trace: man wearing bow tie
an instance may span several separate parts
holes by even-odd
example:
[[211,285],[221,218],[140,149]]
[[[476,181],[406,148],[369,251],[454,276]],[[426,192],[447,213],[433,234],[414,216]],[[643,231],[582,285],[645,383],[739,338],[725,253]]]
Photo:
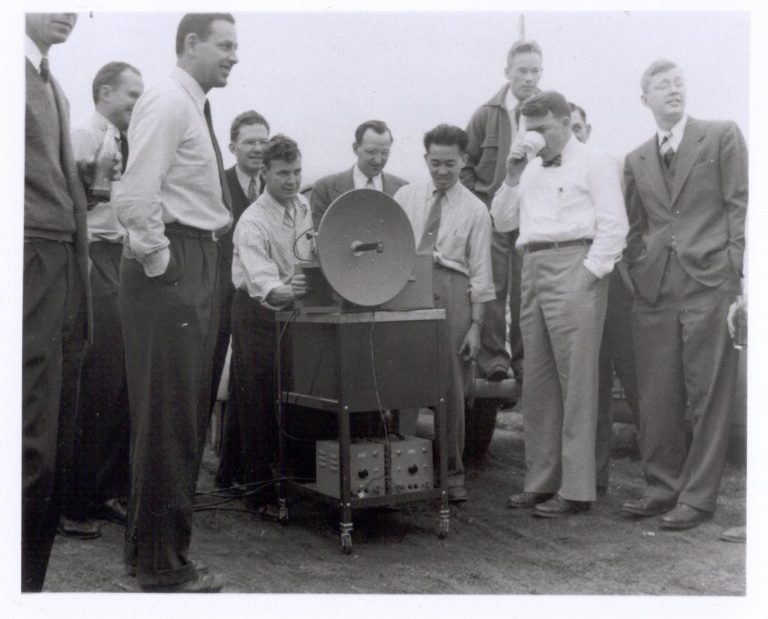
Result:
[[[639,444],[647,485],[643,497],[622,504],[622,512],[642,517],[662,514],[661,527],[668,529],[689,529],[709,519],[714,511],[725,461],[736,385],[738,359],[727,330],[728,309],[739,295],[745,243],[744,232],[748,193],[746,144],[736,124],[729,121],[699,121],[685,113],[686,88],[682,70],[669,60],[654,61],[641,77],[642,103],[652,111],[658,127],[657,134],[627,156],[625,167],[626,204],[631,226],[626,257],[634,287],[633,326],[640,406]],[[685,419],[692,420],[692,442],[686,446]]]
[[561,94],[551,91],[536,94],[521,107],[528,131],[538,133],[545,143],[538,156],[528,161],[524,148],[530,140],[524,139],[512,146],[507,163],[507,177],[493,200],[491,211],[497,231],[520,229],[516,247],[523,256],[521,308],[521,329],[525,351],[523,393],[527,471],[524,491],[510,496],[508,506],[512,508],[534,508],[540,517],[559,517],[587,510],[596,498],[595,459],[598,383],[598,360],[606,308],[608,275],[621,256],[628,228],[618,171],[612,160],[572,137],[569,104]]

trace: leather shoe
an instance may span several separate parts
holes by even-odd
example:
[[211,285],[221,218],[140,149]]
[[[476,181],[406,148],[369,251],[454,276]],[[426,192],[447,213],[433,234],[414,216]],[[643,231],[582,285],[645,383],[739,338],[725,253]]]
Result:
[[223,580],[219,575],[208,571],[204,572],[197,570],[194,579],[180,583],[169,585],[163,585],[141,586],[142,592],[175,593],[219,593],[223,588]]
[[661,517],[661,528],[672,530],[684,530],[694,528],[698,526],[712,517],[712,513],[694,507],[683,503],[678,503],[676,507],[666,514]]
[[101,537],[101,530],[99,524],[92,520],[76,520],[61,516],[59,522],[57,532],[63,536],[84,540],[95,539]]
[[505,380],[508,376],[508,372],[506,368],[502,366],[498,366],[491,369],[487,374],[486,379],[490,382],[499,382]]
[[626,501],[620,506],[620,510],[625,514],[633,516],[646,517],[654,516],[668,512],[674,507],[674,501],[659,499],[645,496],[638,499]]
[[449,503],[460,503],[468,501],[468,492],[464,486],[452,486],[447,489],[448,499]]
[[[204,562],[200,561],[189,560],[189,562],[198,573],[207,573],[209,569],[207,565]],[[127,576],[132,577],[136,577],[136,565],[132,564],[130,565],[126,564],[125,568],[125,572]]]
[[723,530],[719,536],[721,540],[734,543],[746,543],[746,526],[742,525],[743,526],[734,527]]
[[565,499],[558,495],[556,495],[548,501],[547,501],[536,506],[535,511],[535,515],[540,517],[555,518],[561,517],[590,510],[591,503],[588,501],[577,501]]
[[98,517],[120,525],[125,525],[127,518],[127,511],[125,503],[121,498],[112,498],[103,503],[98,511]]
[[554,493],[521,492],[510,496],[509,495],[507,502],[507,507],[513,509],[533,508],[538,504],[548,500],[555,496]]

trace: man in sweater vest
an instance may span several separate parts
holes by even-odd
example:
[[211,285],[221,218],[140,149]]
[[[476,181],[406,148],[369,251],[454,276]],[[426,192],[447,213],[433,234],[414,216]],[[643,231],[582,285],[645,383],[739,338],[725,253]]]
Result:
[[52,77],[48,57],[49,47],[66,42],[78,18],[74,13],[44,14],[26,14],[25,56],[26,60],[25,162],[22,382],[22,591],[41,591],[58,520],[61,471],[71,461],[79,361],[88,333],[88,307],[86,201],[70,143],[68,102],[57,81]]

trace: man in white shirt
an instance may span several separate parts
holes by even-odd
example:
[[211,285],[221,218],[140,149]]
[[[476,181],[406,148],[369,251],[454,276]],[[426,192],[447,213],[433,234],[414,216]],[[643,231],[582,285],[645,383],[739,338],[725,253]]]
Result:
[[272,472],[277,457],[278,433],[275,406],[275,373],[276,339],[274,315],[276,311],[285,309],[306,293],[305,275],[293,272],[297,257],[311,258],[312,242],[307,233],[313,230],[310,208],[306,198],[300,193],[302,157],[296,142],[282,135],[275,135],[263,153],[262,177],[265,184],[265,191],[243,214],[235,229],[232,280],[236,290],[232,304],[232,387],[229,413],[237,417],[240,432],[239,439],[242,456],[242,482],[250,485],[249,501],[263,516],[276,517],[276,498]]
[[495,298],[491,269],[490,245],[491,241],[491,223],[486,206],[459,182],[459,174],[466,161],[467,134],[458,127],[442,124],[429,131],[424,138],[425,158],[432,180],[426,183],[406,185],[393,196],[406,213],[412,225],[418,252],[433,254],[433,285],[436,307],[445,308],[447,317],[441,325],[442,350],[445,356],[439,366],[450,370],[447,385],[448,476],[447,485],[448,497],[451,502],[467,501],[462,457],[464,446],[464,390],[470,361],[475,359],[480,348],[480,334],[486,305]]
[[[119,280],[124,230],[118,222],[112,202],[90,200],[88,214],[89,255],[91,260],[90,281],[93,298],[94,339],[83,360],[78,401],[77,440],[72,471],[68,478],[59,530],[66,535],[85,539],[99,536],[100,530],[92,518],[104,518],[121,524],[125,524],[128,489],[129,432],[130,428],[122,330],[119,303]],[[95,111],[89,123],[73,132],[72,138],[75,157],[84,173],[84,188],[90,187],[96,162],[106,138],[114,141],[113,152],[120,161],[116,173],[124,172],[128,157],[127,133],[134,105],[145,89],[139,70],[125,62],[110,62],[97,71],[92,84]]]
[[353,189],[367,188],[377,190],[393,196],[407,181],[383,171],[389,157],[393,141],[392,133],[385,122],[377,120],[369,120],[358,126],[355,132],[355,139],[352,149],[356,157],[356,163],[350,170],[321,178],[314,185],[311,196],[312,214],[315,227],[319,226],[322,216],[333,201],[342,194]]
[[608,157],[591,149],[571,136],[569,104],[561,94],[549,90],[533,96],[521,108],[528,130],[543,135],[545,144],[538,156],[529,161],[521,143],[511,146],[505,182],[494,198],[491,211],[497,230],[519,229],[517,248],[523,253],[521,323],[525,352],[523,394],[527,471],[524,491],[509,497],[508,506],[514,508],[535,507],[537,516],[558,517],[587,510],[596,498],[595,458],[598,382],[598,359],[606,308],[608,275],[621,256],[628,228],[618,171]]
[[211,88],[224,86],[237,59],[237,34],[231,14],[185,14],[179,25],[176,38],[177,66],[169,78],[144,94],[135,107],[129,132],[131,154],[124,177],[114,188],[113,202],[126,233],[121,273],[120,292],[131,420],[131,486],[124,558],[129,575],[135,573],[144,591],[217,592],[224,586],[219,576],[187,559],[190,541],[193,498],[209,416],[212,355],[218,326],[219,248],[216,239],[231,227],[230,198],[206,95]]

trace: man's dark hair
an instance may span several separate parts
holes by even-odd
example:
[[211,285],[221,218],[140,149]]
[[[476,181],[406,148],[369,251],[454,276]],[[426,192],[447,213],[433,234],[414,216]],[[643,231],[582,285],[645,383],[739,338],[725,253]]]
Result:
[[644,94],[647,93],[652,77],[659,73],[665,72],[678,67],[675,63],[667,59],[661,59],[653,62],[644,72],[641,77],[641,89]]
[[507,64],[511,65],[514,56],[524,53],[534,53],[539,55],[543,60],[543,56],[541,48],[537,41],[529,40],[518,40],[512,45],[507,54]]
[[263,125],[269,134],[270,127],[266,119],[259,113],[253,110],[249,110],[240,114],[233,120],[230,131],[230,141],[235,142],[238,137],[239,131],[242,126],[259,125]]
[[385,133],[389,133],[391,139],[393,140],[392,132],[386,124],[385,122],[378,120],[369,120],[358,126],[355,132],[355,144],[357,145],[361,144],[365,132],[370,129],[381,136]]
[[130,70],[140,76],[142,75],[139,70],[133,66],[125,62],[116,62],[108,63],[99,69],[94,78],[92,85],[92,94],[94,103],[98,103],[99,90],[103,86],[116,86],[120,82],[122,73],[126,70]]
[[578,105],[570,101],[569,106],[571,112],[578,112],[581,117],[583,123],[587,124],[587,115],[584,109]]
[[182,18],[177,29],[176,40],[176,55],[180,57],[184,50],[184,43],[187,35],[193,33],[199,36],[203,40],[207,39],[210,34],[212,21],[223,20],[235,25],[235,20],[231,13],[187,13]]
[[543,91],[533,96],[524,103],[521,111],[522,115],[529,117],[541,117],[546,116],[550,111],[555,118],[570,118],[571,110],[569,104],[563,95],[555,91]]
[[424,147],[427,152],[432,144],[448,146],[457,145],[461,153],[465,152],[468,145],[468,136],[466,132],[459,127],[447,124],[440,124],[428,132],[424,136]]
[[263,166],[268,169],[272,160],[282,160],[291,163],[301,156],[301,153],[296,142],[290,138],[282,134],[277,134],[271,138],[267,147],[263,155]]

